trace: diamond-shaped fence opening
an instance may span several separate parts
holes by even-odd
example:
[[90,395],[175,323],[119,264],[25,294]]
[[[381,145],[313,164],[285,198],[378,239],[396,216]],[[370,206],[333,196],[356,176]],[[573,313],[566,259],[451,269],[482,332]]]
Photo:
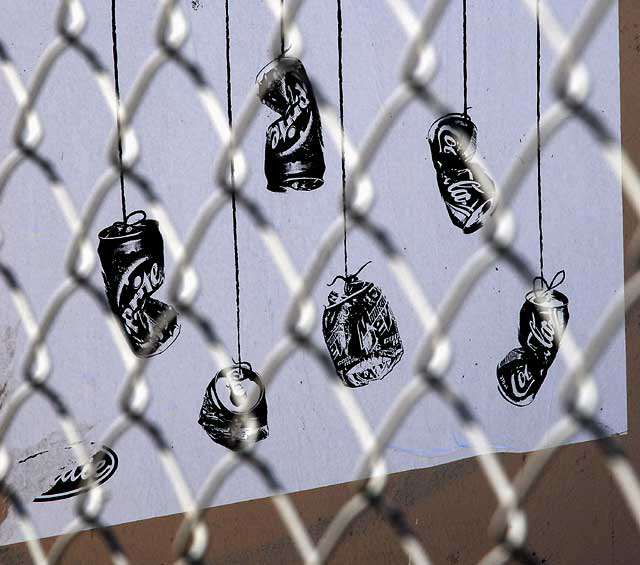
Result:
[[[114,82],[92,46],[85,42],[86,14],[81,0],[61,0],[55,20],[55,36],[42,53],[30,86],[22,83],[8,45],[0,37],[0,68],[18,109],[11,134],[12,150],[0,161],[0,199],[13,176],[27,162],[37,167],[48,184],[73,241],[67,252],[66,277],[53,292],[39,320],[13,270],[0,256],[0,274],[30,342],[22,368],[23,382],[6,403],[0,426],[0,487],[15,511],[34,563],[56,562],[81,528],[95,527],[109,547],[114,563],[128,562],[116,536],[100,520],[106,502],[103,487],[96,486],[78,498],[75,517],[46,556],[21,494],[11,487],[11,460],[3,440],[19,410],[37,394],[50,404],[78,458],[86,459],[79,427],[66,406],[64,395],[49,383],[51,364],[46,338],[72,295],[83,292],[100,307],[127,372],[117,400],[121,413],[105,434],[103,444],[113,445],[134,427],[147,435],[185,513],[174,546],[183,561],[198,561],[214,541],[201,517],[227,476],[246,465],[262,478],[303,562],[325,562],[356,518],[373,506],[393,529],[411,563],[429,563],[429,549],[421,544],[401,511],[385,498],[386,472],[383,451],[421,397],[432,391],[451,408],[476,453],[488,486],[498,500],[490,529],[496,545],[482,562],[497,563],[521,557],[527,538],[527,518],[521,504],[546,470],[557,448],[533,452],[511,481],[464,398],[446,380],[450,357],[448,330],[472,288],[498,258],[504,259],[521,276],[530,281],[532,269],[512,252],[514,227],[509,205],[536,159],[535,123],[498,189],[498,208],[483,230],[483,245],[467,259],[442,301],[436,305],[428,298],[392,234],[371,219],[375,189],[368,175],[387,133],[409,103],[418,100],[436,112],[445,113],[449,105],[434,88],[438,54],[432,38],[453,0],[433,0],[420,18],[406,0],[386,0],[387,17],[396,19],[407,38],[397,85],[381,105],[363,141],[357,146],[347,131],[342,132],[340,110],[319,96],[326,142],[344,150],[346,178],[343,206],[325,232],[305,272],[298,272],[277,229],[246,190],[248,171],[241,148],[259,109],[257,91],[250,91],[230,130],[225,102],[216,95],[199,68],[181,49],[189,35],[182,9],[177,0],[160,1],[155,28],[155,50],[139,71],[128,96],[117,104]],[[229,366],[232,356],[218,339],[214,322],[194,306],[200,279],[192,263],[208,229],[232,203],[247,214],[291,296],[284,331],[260,370],[266,386],[276,378],[285,361],[303,348],[332,376],[331,358],[311,337],[315,319],[310,296],[331,256],[341,252],[343,233],[359,229],[382,252],[407,301],[413,306],[424,332],[421,349],[415,355],[414,377],[393,400],[377,431],[370,428],[353,393],[332,380],[338,402],[361,447],[356,478],[369,477],[334,517],[316,544],[268,460],[260,457],[250,448],[228,454],[215,466],[197,492],[192,492],[164,436],[161,424],[146,417],[151,384],[145,378],[146,361],[133,356],[104,298],[90,280],[97,259],[89,229],[122,173],[147,201],[151,213],[161,224],[175,267],[167,277],[170,299],[180,314],[202,333],[203,343],[217,367]],[[136,167],[140,151],[133,122],[143,100],[154,87],[161,67],[176,66],[193,85],[195,95],[223,146],[216,158],[214,187],[195,218],[187,238],[181,240],[168,212]],[[64,181],[40,146],[47,126],[38,116],[38,102],[60,56],[74,50],[89,70],[115,123],[109,144],[111,160],[95,184],[83,211],[77,208]],[[538,13],[542,38],[554,52],[553,81],[556,100],[540,117],[541,136],[550,138],[577,116],[599,145],[601,157],[620,180],[628,205],[640,216],[640,183],[636,170],[614,132],[609,132],[588,105],[592,78],[580,58],[614,0],[591,0],[570,35],[559,25],[549,1],[521,0],[535,22]],[[590,371],[640,294],[640,272],[634,272],[595,326],[587,347],[580,351],[567,329],[563,351],[569,368],[562,385],[565,417],[541,436],[540,448],[562,443],[581,430],[600,438],[606,435],[594,412],[596,387]],[[640,490],[637,474],[614,437],[600,441],[603,457],[635,520],[640,528]],[[282,35],[302,39],[295,22],[302,0],[268,1],[275,20],[270,44],[275,58],[280,53]],[[229,183],[229,157],[233,156],[234,182]],[[640,235],[634,234],[635,251]]]

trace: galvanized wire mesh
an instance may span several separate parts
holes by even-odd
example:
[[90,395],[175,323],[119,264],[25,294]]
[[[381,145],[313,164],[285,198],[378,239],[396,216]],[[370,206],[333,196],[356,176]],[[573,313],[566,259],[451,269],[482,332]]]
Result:
[[[590,371],[640,294],[640,272],[634,272],[601,317],[585,350],[580,350],[567,330],[562,351],[568,367],[562,386],[565,416],[542,436],[538,450],[528,457],[514,479],[510,480],[463,397],[446,380],[451,355],[447,332],[471,289],[497,259],[505,260],[529,282],[533,271],[511,248],[515,224],[508,207],[536,158],[535,124],[499,187],[499,206],[483,232],[484,243],[464,264],[442,302],[435,307],[426,296],[392,235],[371,220],[374,187],[367,173],[394,121],[417,99],[439,114],[449,110],[431,86],[438,71],[437,51],[430,39],[452,1],[434,0],[420,19],[405,0],[387,0],[388,14],[399,22],[408,39],[397,86],[381,106],[363,143],[357,148],[345,133],[348,180],[346,188],[347,230],[361,230],[383,251],[405,297],[414,306],[424,331],[421,349],[415,354],[414,377],[395,399],[377,430],[371,429],[353,393],[333,379],[334,392],[363,449],[355,479],[364,478],[361,487],[337,513],[316,544],[271,466],[250,449],[228,453],[211,472],[196,494],[191,491],[163,435],[162,427],[146,417],[150,386],[145,378],[146,361],[133,356],[100,290],[88,280],[97,263],[88,229],[119,176],[114,85],[94,49],[82,40],[87,18],[81,0],[61,0],[55,22],[56,36],[43,53],[30,86],[23,85],[7,47],[0,41],[0,68],[20,110],[12,132],[13,149],[0,163],[0,198],[13,175],[26,161],[35,164],[46,178],[73,237],[66,263],[66,277],[55,291],[39,321],[10,265],[0,260],[0,273],[30,341],[22,369],[23,382],[7,403],[0,425],[0,487],[15,511],[34,563],[56,562],[80,529],[94,526],[107,543],[114,563],[128,562],[114,534],[100,522],[105,503],[104,488],[97,486],[78,498],[77,514],[46,556],[26,507],[10,484],[11,461],[4,440],[17,412],[33,395],[41,395],[55,409],[63,432],[79,458],[87,459],[78,428],[61,395],[48,383],[51,366],[46,344],[49,331],[72,294],[83,291],[99,304],[128,373],[118,399],[121,413],[102,440],[111,446],[134,427],[143,431],[155,445],[160,460],[185,514],[174,547],[182,562],[200,561],[212,540],[201,516],[226,478],[242,465],[252,466],[272,492],[272,499],[304,563],[325,562],[358,515],[372,506],[390,523],[411,563],[429,563],[429,550],[418,541],[401,511],[385,499],[386,473],[383,450],[421,397],[430,392],[439,395],[458,417],[498,503],[490,528],[496,547],[483,558],[483,563],[502,563],[513,557],[526,560],[527,518],[521,505],[558,450],[554,447],[583,430],[597,437],[606,435],[595,415],[598,392]],[[242,142],[260,106],[256,91],[249,92],[230,132],[223,106],[195,62],[188,59],[181,50],[189,34],[178,0],[159,1],[155,50],[139,72],[131,92],[119,108],[123,148],[122,171],[146,196],[151,214],[161,223],[169,251],[177,263],[168,283],[170,300],[200,331],[217,366],[229,366],[231,358],[217,337],[211,320],[194,308],[199,279],[191,263],[209,227],[230,203],[232,192],[260,235],[291,296],[284,332],[260,370],[266,386],[277,377],[279,369],[300,347],[310,351],[332,376],[334,367],[325,351],[310,336],[317,321],[310,296],[324,266],[341,247],[344,225],[341,213],[328,227],[306,272],[297,272],[278,233],[258,205],[243,190],[249,174],[242,155]],[[159,70],[168,64],[178,66],[194,84],[200,102],[224,147],[216,159],[215,189],[201,208],[186,241],[180,240],[168,214],[146,180],[135,171],[141,149],[131,124]],[[63,180],[40,149],[44,128],[35,107],[57,60],[68,50],[75,50],[86,62],[114,119],[108,166],[95,185],[84,211],[76,210]],[[621,182],[629,206],[640,217],[640,178],[615,133],[608,131],[589,107],[591,77],[579,58],[615,0],[591,0],[570,36],[559,24],[548,2],[540,1],[541,33],[556,55],[553,74],[555,101],[542,115],[541,134],[547,141],[576,115],[599,144],[601,155]],[[640,483],[615,437],[600,442],[606,462],[640,529]],[[340,149],[341,133],[337,109],[322,101],[322,121],[332,142]],[[297,37],[296,16],[303,0],[287,0],[283,18],[287,36]],[[280,1],[269,0],[273,15],[272,52],[280,54]],[[521,0],[535,19],[537,0]],[[229,160],[234,159],[235,184],[228,183]]]

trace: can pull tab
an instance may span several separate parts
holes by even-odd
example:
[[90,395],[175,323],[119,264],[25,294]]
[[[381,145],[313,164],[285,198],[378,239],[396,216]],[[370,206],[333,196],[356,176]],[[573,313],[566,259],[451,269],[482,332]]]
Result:
[[[142,222],[147,219],[146,212],[143,210],[135,210],[127,215],[126,218],[126,223],[131,226],[136,225]],[[133,222],[129,220],[136,215],[142,216],[141,217],[141,218]]]
[[[124,222],[118,221],[119,222],[114,222],[113,226],[122,226],[123,231],[127,234],[133,231],[133,227],[136,226],[146,220],[147,216],[145,210],[135,210],[127,215]],[[136,216],[140,216],[140,218],[135,221],[130,221],[131,217],[132,218]]]
[[247,401],[247,393],[244,387],[242,386],[240,381],[244,380],[243,368],[245,368],[252,372],[252,368],[250,362],[242,362],[238,363],[235,363],[235,367],[231,372],[228,381],[228,385],[230,393],[230,399],[233,405],[238,408],[245,404]]
[[556,288],[564,282],[565,278],[565,270],[559,270],[552,279],[550,283],[542,276],[535,277],[533,280],[533,288],[536,298],[547,293]]

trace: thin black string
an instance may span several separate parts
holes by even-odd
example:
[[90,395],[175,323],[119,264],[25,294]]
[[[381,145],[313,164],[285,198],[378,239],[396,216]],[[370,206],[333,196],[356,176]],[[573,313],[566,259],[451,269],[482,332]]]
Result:
[[[235,174],[233,158],[234,154],[234,147],[231,143],[230,152],[230,179],[232,191],[231,197],[232,207],[233,241],[234,251],[236,311],[237,347],[238,365],[242,362],[241,354],[240,321],[240,284],[239,261],[238,235],[237,212],[235,188]],[[232,98],[230,51],[229,3],[229,1],[225,0],[226,51],[227,107],[228,121],[230,132],[232,132],[233,124]]]
[[115,10],[115,0],[112,0],[111,5],[112,48],[114,69],[114,76],[116,99],[116,116],[118,143],[119,171],[120,175],[121,202],[123,219],[125,223],[127,215],[124,182],[124,177],[122,163],[122,145],[121,130],[120,115],[119,111],[120,107],[120,95],[118,65],[117,42],[116,11]]
[[541,163],[541,136],[540,132],[541,110],[541,45],[540,22],[540,16],[539,11],[540,7],[539,0],[536,1],[536,43],[537,50],[536,54],[537,60],[537,74],[536,79],[537,101],[537,178],[538,204],[538,216],[539,238],[540,270],[541,277],[544,278],[543,243],[543,223],[542,200]]
[[343,66],[342,25],[342,4],[341,0],[337,0],[337,29],[338,51],[339,106],[341,135],[341,161],[342,183],[343,230],[344,240],[344,267],[345,277],[348,277],[348,262],[347,239],[347,215],[346,192],[346,171],[345,148],[344,115]]
[[463,31],[462,36],[463,34],[463,98],[464,116],[467,117],[468,99],[467,86],[468,72],[467,68],[468,64],[467,49],[467,0],[462,0]]
[[285,33],[284,26],[285,28],[284,17],[284,0],[281,0],[280,4],[281,8],[280,13],[280,35],[281,51],[281,55],[284,54],[285,48]]

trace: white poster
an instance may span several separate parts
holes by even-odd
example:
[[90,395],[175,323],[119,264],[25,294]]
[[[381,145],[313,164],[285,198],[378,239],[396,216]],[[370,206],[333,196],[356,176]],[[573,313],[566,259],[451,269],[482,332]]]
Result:
[[[565,414],[558,391],[568,366],[552,340],[566,328],[579,348],[587,345],[599,317],[623,286],[621,186],[587,127],[574,117],[542,146],[540,187],[546,283],[562,270],[565,275],[545,315],[521,310],[534,281],[522,279],[505,260],[498,260],[471,288],[449,331],[452,361],[444,378],[466,401],[495,451],[524,452],[536,447],[547,430]],[[115,303],[128,293],[120,318],[144,345],[143,319],[150,325],[175,306],[179,326],[167,327],[144,371],[150,397],[145,416],[160,429],[190,491],[196,494],[213,468],[231,451],[199,425],[207,386],[223,367],[207,343],[204,329],[169,300],[168,290],[180,251],[208,200],[219,191],[213,168],[223,143],[203,106],[193,77],[170,60],[153,76],[132,122],[141,156],[133,171],[149,184],[147,193],[130,176],[124,179],[127,212],[143,209],[160,230],[150,235],[155,261],[144,274],[133,259],[123,266],[113,248],[98,260],[98,233],[122,219],[120,184],[116,175],[87,233],[95,265],[89,281]],[[501,185],[536,125],[536,19],[522,1],[469,0],[467,8],[467,112],[478,132],[473,168],[438,165],[426,137],[441,113],[415,97],[397,112],[367,171],[376,199],[368,219],[386,232],[411,267],[422,294],[437,309],[482,241],[482,231],[464,230],[468,220]],[[32,328],[24,325],[23,295],[38,324],[69,280],[67,260],[78,218],[85,215],[109,166],[108,147],[115,121],[87,59],[70,47],[49,71],[35,108],[45,135],[36,154],[54,167],[48,178],[32,158],[21,162],[8,176],[0,198],[1,261],[25,294],[17,296],[5,270],[0,298],[0,417],[4,418],[22,383]],[[260,104],[241,144],[249,175],[242,191],[273,227],[295,273],[304,275],[325,236],[342,214],[342,180],[338,114],[339,102],[337,17],[334,2],[305,1],[283,46],[298,53],[319,104],[333,107],[315,116],[308,87],[280,117],[277,103]],[[150,436],[135,426],[104,449],[103,440],[121,414],[120,396],[127,371],[104,312],[86,288],[77,288],[63,303],[46,338],[52,368],[47,383],[62,398],[94,459],[109,498],[101,517],[107,525],[181,512],[181,505]],[[330,332],[335,345],[355,357],[343,321],[355,313],[339,306],[359,292],[359,352],[381,343],[387,353],[351,373],[353,389],[344,387],[373,431],[381,424],[396,398],[415,376],[415,357],[425,337],[414,296],[409,298],[379,245],[357,226],[347,234],[349,274],[371,261],[357,278],[373,285],[325,286],[344,273],[343,245],[338,243],[313,289],[313,342],[326,353],[321,320],[332,291],[336,315]],[[298,348],[289,356],[265,391],[247,369],[227,376],[232,399],[241,374],[249,388],[266,399],[266,407],[253,421],[258,453],[288,492],[350,481],[363,449],[335,390],[342,382],[327,372],[311,352]],[[192,309],[237,362],[236,250],[239,276],[241,357],[259,377],[283,336],[292,294],[273,255],[244,204],[237,204],[237,247],[229,200],[208,228],[193,259],[199,290]],[[349,146],[361,147],[397,88],[412,26],[411,19],[398,20],[388,2],[342,2],[342,61],[345,131]],[[40,536],[58,535],[75,516],[75,487],[82,474],[52,404],[36,392],[19,408],[3,441],[13,462],[7,482],[21,499]],[[0,62],[0,165],[5,172],[13,151],[20,87],[11,73],[28,89],[55,34],[56,1],[7,2],[0,20],[0,40],[8,58]],[[384,452],[388,473],[422,468],[474,455],[452,407],[431,391],[414,406]],[[279,23],[266,0],[229,1],[230,77],[234,123],[241,119],[262,68],[272,60],[271,33]],[[225,10],[221,0],[180,1],[189,36],[179,53],[198,67],[215,94],[223,127],[228,116]],[[593,82],[588,105],[617,139],[620,130],[617,6],[610,9],[582,56]],[[156,2],[117,2],[118,75],[122,101],[128,101],[144,66],[156,50]],[[431,90],[454,112],[464,114],[462,2],[449,3],[431,40],[438,66]],[[599,395],[598,416],[610,435],[627,432],[624,332],[620,331],[594,369]],[[536,162],[532,163],[511,205],[516,231],[513,249],[538,274],[540,239]],[[114,88],[111,1],[84,1],[87,25],[80,38],[105,68],[103,87]],[[212,505],[268,496],[269,490],[257,472],[243,465],[224,482]],[[550,76],[557,56],[543,32],[540,57],[542,114],[555,102]],[[301,151],[287,136],[301,115],[323,123],[322,135]],[[294,162],[310,177],[321,175],[323,183],[304,190],[289,178],[285,193],[267,189],[269,175],[290,175]],[[588,3],[584,0],[550,1],[559,26],[569,34]],[[449,209],[440,193],[457,182],[484,192],[475,208],[450,191]],[[12,507],[0,525],[0,544],[25,539]],[[419,19],[433,2],[407,1]],[[515,349],[504,370],[507,377],[501,388],[497,366]],[[553,354],[538,350],[545,340]],[[313,152],[313,167],[303,160]]]

